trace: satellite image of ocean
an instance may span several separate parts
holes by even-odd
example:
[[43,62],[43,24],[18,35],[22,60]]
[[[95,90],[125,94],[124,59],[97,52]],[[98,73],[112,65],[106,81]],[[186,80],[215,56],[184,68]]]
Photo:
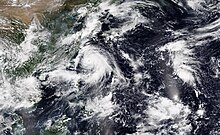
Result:
[[0,135],[220,135],[220,0],[215,0],[0,0]]

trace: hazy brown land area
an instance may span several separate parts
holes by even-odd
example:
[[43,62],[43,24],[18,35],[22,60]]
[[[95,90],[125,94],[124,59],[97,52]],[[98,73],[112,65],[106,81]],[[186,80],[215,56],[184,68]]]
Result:
[[[29,24],[35,15],[42,15],[42,13],[47,12],[54,12],[58,11],[67,5],[67,6],[71,6],[81,4],[87,1],[85,0],[0,0],[0,18],[1,16],[9,18],[14,18],[26,24]],[[1,21],[0,24],[1,26]]]
[[23,30],[27,28],[28,28],[34,17],[38,17],[36,18],[41,22],[44,20],[46,20],[47,16],[44,16],[51,13],[55,15],[57,13],[64,10],[72,10],[76,5],[83,4],[87,2],[87,0],[0,0],[0,38],[3,37],[7,37],[11,39],[17,43],[20,43],[24,38],[24,34]]

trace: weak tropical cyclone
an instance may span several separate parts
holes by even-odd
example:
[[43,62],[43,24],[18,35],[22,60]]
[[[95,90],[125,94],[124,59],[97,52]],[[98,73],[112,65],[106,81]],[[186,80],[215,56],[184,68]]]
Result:
[[25,38],[20,44],[12,43],[6,39],[2,38],[1,59],[1,93],[5,96],[0,98],[1,104],[1,116],[2,124],[1,129],[3,134],[25,134],[30,135],[63,134],[67,135],[76,134],[98,134],[102,135],[145,134],[149,135],[153,134],[200,135],[219,135],[219,124],[219,28],[220,24],[219,17],[219,5],[218,1],[200,0],[195,2],[191,0],[173,1],[152,0],[114,1],[91,1],[86,4],[62,12],[41,23],[35,18],[27,30]]

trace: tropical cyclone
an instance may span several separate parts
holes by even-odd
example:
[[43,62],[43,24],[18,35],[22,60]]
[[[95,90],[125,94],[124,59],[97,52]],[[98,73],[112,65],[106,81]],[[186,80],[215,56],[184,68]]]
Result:
[[[3,122],[1,130],[5,134],[13,134],[17,133],[31,135],[61,134],[66,135],[78,134],[93,135],[161,135],[165,134],[182,135],[218,135],[220,131],[219,96],[220,96],[219,69],[220,54],[219,50],[220,22],[219,2],[207,0],[121,0],[117,1],[111,0],[89,1],[70,10],[65,10],[41,23],[36,17],[30,25],[22,42],[13,46],[6,39],[2,40],[1,58],[1,94],[5,97],[0,99],[0,118]],[[11,100],[5,102],[6,98]]]

